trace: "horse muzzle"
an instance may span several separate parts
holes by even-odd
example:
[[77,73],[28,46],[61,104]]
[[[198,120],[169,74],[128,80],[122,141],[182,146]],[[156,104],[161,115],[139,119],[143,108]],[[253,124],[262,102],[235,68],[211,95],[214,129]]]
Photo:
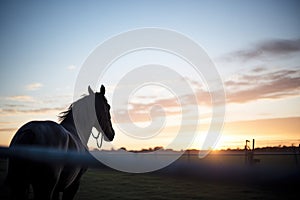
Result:
[[104,140],[109,142],[112,141],[113,141],[115,134],[114,130],[110,131],[110,133],[104,133]]

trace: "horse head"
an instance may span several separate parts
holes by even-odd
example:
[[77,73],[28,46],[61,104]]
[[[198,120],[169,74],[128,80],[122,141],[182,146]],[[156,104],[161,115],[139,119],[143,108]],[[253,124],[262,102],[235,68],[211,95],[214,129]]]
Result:
[[99,92],[94,93],[90,87],[88,88],[90,96],[91,95],[95,95],[95,108],[97,119],[94,126],[98,131],[103,133],[104,135],[104,140],[107,141],[112,141],[114,138],[115,133],[113,127],[112,127],[110,111],[110,106],[108,103],[106,98],[105,97],[105,88],[102,84]]

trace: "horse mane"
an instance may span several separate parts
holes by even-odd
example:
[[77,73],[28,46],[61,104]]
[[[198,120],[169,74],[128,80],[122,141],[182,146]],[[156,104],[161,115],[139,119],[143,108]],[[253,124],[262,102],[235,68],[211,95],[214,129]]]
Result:
[[79,102],[86,98],[87,97],[89,96],[87,95],[83,95],[81,98],[74,102],[70,104],[70,105],[67,109],[67,110],[60,112],[58,116],[58,121],[61,122],[65,119],[71,114],[72,114],[72,110],[74,106],[78,104],[78,102]]
[[67,118],[67,116],[71,113],[72,113],[73,102],[68,108],[68,109],[59,113],[58,117],[58,121],[60,122]]

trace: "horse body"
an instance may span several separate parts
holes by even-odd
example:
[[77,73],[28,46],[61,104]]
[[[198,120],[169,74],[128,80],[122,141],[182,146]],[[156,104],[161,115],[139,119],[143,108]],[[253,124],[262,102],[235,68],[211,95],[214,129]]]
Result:
[[[8,178],[12,187],[16,191],[12,194],[18,199],[24,198],[26,197],[29,184],[32,184],[33,189],[37,199],[48,198],[45,196],[51,197],[56,192],[65,191],[77,178],[78,180],[85,170],[79,167],[69,166],[65,166],[62,164],[56,163],[52,165],[45,162],[38,163],[34,161],[27,160],[27,161],[15,159],[10,159],[9,165]],[[82,152],[86,151],[84,146],[78,137],[74,136],[61,125],[51,121],[34,121],[26,124],[20,128],[17,132],[10,145],[11,150],[15,147],[30,145],[31,148],[39,147],[46,148],[52,148],[61,152],[74,151]],[[21,165],[23,169],[19,169]],[[46,157],[42,159],[47,159]]]
[[31,121],[21,127],[17,132],[11,142],[10,146],[18,145],[23,144],[31,144],[36,146],[49,147],[53,147],[64,150],[68,148],[69,144],[69,142],[72,143],[78,143],[79,141],[78,142],[74,141],[73,137],[72,137],[70,132],[69,132],[61,125],[55,122],[51,121]]
[[[26,160],[18,158],[12,158],[9,160],[8,175],[8,180],[12,190],[12,199],[26,199],[28,196],[28,190],[30,183],[32,186],[35,199],[44,200],[59,199],[59,192],[63,192],[63,200],[73,199],[79,187],[80,179],[83,174],[87,169],[80,166],[74,166],[63,163],[55,163],[43,162],[48,158],[46,157],[40,161]],[[90,135],[90,132],[93,126],[95,126],[93,120],[89,120],[91,124],[88,125],[85,134],[85,138],[81,138],[80,137],[76,129],[72,113],[72,104],[67,112],[63,112],[62,122],[59,124],[52,121],[32,121],[22,126],[16,133],[11,142],[10,147],[12,150],[18,147],[41,148],[54,149],[60,152],[67,152],[69,151],[81,153],[87,151],[86,144]],[[107,138],[113,139],[114,133],[112,127],[107,128],[102,119],[97,119],[100,123],[100,127],[104,127],[106,139]],[[82,99],[94,98],[96,94],[104,96],[104,92],[100,93],[95,93],[85,97]],[[110,120],[110,116],[108,111],[108,116],[104,116],[105,118]],[[100,112],[104,110],[99,109],[95,112]],[[105,106],[100,106],[100,108],[105,109]],[[85,139],[85,144],[80,140]],[[112,123],[109,120],[108,125]]]

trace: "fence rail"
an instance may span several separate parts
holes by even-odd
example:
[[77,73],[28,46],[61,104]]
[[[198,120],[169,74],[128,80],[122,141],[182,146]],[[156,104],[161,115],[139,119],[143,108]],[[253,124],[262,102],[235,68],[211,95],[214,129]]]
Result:
[[[295,156],[291,153],[263,153],[255,154],[255,156],[268,158],[273,157],[279,157],[281,165],[274,165],[270,164],[264,165],[260,163],[254,166],[245,165],[239,157],[243,158],[243,154],[224,153],[220,154],[214,153],[203,159],[199,159],[197,154],[191,154],[189,155],[185,153],[183,156],[168,166],[154,173],[162,175],[181,176],[197,178],[204,180],[209,180],[222,181],[227,180],[245,183],[267,183],[275,181],[286,182],[298,182],[300,179],[300,166],[295,164],[291,165],[286,165],[286,158]],[[52,149],[38,148],[28,148],[23,147],[12,149],[5,147],[0,147],[0,158],[13,158],[24,159],[39,162],[45,162],[53,164],[70,164],[83,166],[91,168],[109,169],[108,167],[97,160],[88,152],[84,153],[72,152],[63,152]],[[114,156],[119,157],[125,154],[117,151],[115,152],[107,152],[106,156]],[[170,153],[161,153],[156,155],[157,160],[162,159],[166,156],[170,156]],[[239,162],[234,161],[238,158]],[[154,155],[152,153],[152,160]]]

